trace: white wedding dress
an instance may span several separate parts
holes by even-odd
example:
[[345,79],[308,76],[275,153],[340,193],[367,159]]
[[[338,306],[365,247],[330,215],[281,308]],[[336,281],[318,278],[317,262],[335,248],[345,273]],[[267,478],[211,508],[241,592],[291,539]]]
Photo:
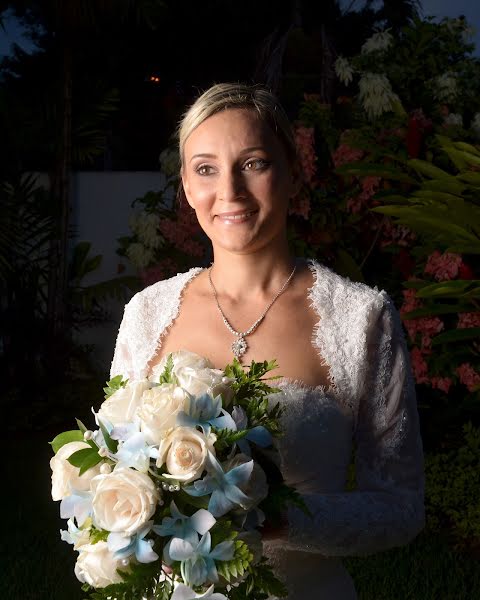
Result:
[[[310,301],[320,320],[312,335],[312,346],[329,368],[332,385],[327,388],[307,386],[298,381],[282,380],[278,386],[283,391],[275,396],[286,408],[282,418],[285,434],[278,443],[283,474],[287,483],[296,487],[302,494],[313,515],[313,520],[297,509],[289,509],[289,537],[265,543],[264,551],[287,586],[290,600],[353,600],[357,598],[353,582],[339,557],[374,553],[407,543],[414,538],[424,525],[424,487],[423,456],[415,394],[407,350],[399,316],[386,292],[343,278],[318,262],[310,261],[309,265],[314,275],[314,283],[309,292]],[[111,372],[133,378],[149,376],[148,366],[160,347],[162,338],[179,313],[183,289],[202,269],[194,269],[157,283],[136,294],[127,305],[119,331]],[[345,486],[353,445],[355,450],[356,491],[346,492]]]

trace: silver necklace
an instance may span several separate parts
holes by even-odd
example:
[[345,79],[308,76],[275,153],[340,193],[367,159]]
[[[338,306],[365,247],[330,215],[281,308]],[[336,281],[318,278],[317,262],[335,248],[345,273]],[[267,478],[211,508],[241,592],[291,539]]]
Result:
[[245,338],[252,333],[260,324],[273,304],[284,291],[293,277],[296,269],[296,264],[291,273],[281,288],[276,294],[258,319],[253,324],[250,328],[243,332],[236,331],[231,325],[225,315],[219,303],[217,292],[211,277],[212,265],[208,270],[209,283],[212,289],[217,306],[226,327],[236,338],[231,346],[232,352],[237,359],[241,358],[246,352],[249,347]]

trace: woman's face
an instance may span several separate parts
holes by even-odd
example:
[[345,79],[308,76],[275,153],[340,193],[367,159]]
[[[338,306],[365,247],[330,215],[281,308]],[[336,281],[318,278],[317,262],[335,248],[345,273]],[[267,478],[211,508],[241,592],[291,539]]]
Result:
[[268,125],[251,110],[229,109],[211,116],[195,129],[187,139],[184,148],[182,179],[187,200],[196,212],[200,225],[211,240],[214,247],[237,253],[244,254],[259,250],[269,244],[285,240],[286,218],[289,200],[298,190],[299,182],[287,158],[283,145]]

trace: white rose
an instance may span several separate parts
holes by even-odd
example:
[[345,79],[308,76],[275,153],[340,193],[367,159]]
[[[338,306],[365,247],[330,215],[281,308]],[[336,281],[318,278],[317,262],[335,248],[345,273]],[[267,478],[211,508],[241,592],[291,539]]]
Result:
[[145,474],[127,467],[118,467],[112,473],[95,477],[90,484],[93,494],[92,506],[94,523],[96,527],[112,532],[121,532],[131,536],[148,521],[154,514],[159,497],[159,493],[150,477]]
[[[245,507],[248,510],[258,505],[261,501],[267,497],[268,493],[268,485],[265,473],[258,463],[254,462],[252,473],[248,481],[245,483],[238,486],[249,498],[250,500]],[[224,468],[226,471],[248,462],[252,459],[244,454],[238,454],[228,461]]]
[[[177,377],[179,385],[192,395],[199,396],[205,394],[209,394],[213,396],[222,395],[223,403],[224,407],[231,400],[233,393],[230,380],[224,376],[223,371],[214,368],[212,363],[206,358],[195,353],[185,350],[172,353],[173,367],[173,374]],[[155,367],[150,379],[156,382],[164,369],[168,359],[168,354]]]
[[167,433],[171,429],[175,427],[178,413],[184,409],[185,401],[185,393],[181,388],[171,384],[165,384],[143,392],[141,403],[136,412],[137,415],[140,420],[140,429],[145,435],[146,440],[148,444],[159,444],[161,440]]
[[117,573],[116,569],[119,568],[126,570],[121,565],[120,560],[115,558],[113,554],[108,549],[106,541],[100,541],[94,544],[82,545],[75,567],[75,575],[80,582],[86,583],[95,588],[102,588],[114,583],[119,583],[123,581],[122,577]]
[[135,381],[129,381],[125,387],[117,390],[106,400],[102,404],[98,412],[98,419],[109,421],[113,426],[123,423],[132,421],[136,410],[140,404],[143,393],[150,388],[150,383],[146,379]]
[[209,450],[214,453],[213,445],[216,440],[216,436],[212,433],[207,437],[202,433],[193,428],[185,427],[178,427],[171,432],[166,438],[161,441],[159,448],[159,457],[157,460],[157,466],[161,467],[165,462],[169,475],[164,475],[185,483],[190,482],[200,477],[203,471]]
[[91,447],[85,442],[78,441],[68,443],[62,446],[55,455],[50,459],[50,466],[52,470],[52,499],[56,501],[60,500],[72,494],[72,488],[79,491],[89,491],[91,479],[100,473],[100,465],[96,465],[79,476],[79,468],[70,464],[67,459],[74,453],[80,450]]

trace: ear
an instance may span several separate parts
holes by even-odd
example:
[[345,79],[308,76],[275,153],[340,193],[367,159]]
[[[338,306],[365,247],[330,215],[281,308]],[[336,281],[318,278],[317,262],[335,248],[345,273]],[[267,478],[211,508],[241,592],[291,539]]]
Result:
[[192,209],[196,209],[195,208],[190,192],[190,188],[188,180],[182,168],[181,173],[181,180],[184,192],[184,194],[188,202]]

